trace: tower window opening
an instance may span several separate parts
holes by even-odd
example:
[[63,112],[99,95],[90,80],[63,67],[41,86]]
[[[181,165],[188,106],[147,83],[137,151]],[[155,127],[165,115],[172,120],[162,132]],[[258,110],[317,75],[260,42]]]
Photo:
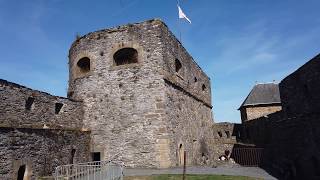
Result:
[[203,83],[202,87],[202,91],[205,91],[206,89],[206,87]]
[[181,62],[177,59],[175,59],[175,71],[178,73],[180,73],[182,66]]
[[63,106],[63,104],[61,103],[55,103],[55,114],[59,114],[60,111]]
[[91,154],[93,162],[94,161],[101,161],[101,153],[99,152],[92,152]]
[[225,131],[225,133],[228,139],[229,137],[230,139],[230,132],[229,131]]
[[77,63],[77,65],[80,70],[80,72],[85,73],[86,73],[90,71],[90,59],[88,57],[84,57],[80,59]]
[[221,139],[222,137],[222,132],[220,131],[218,131],[218,134]]
[[116,66],[123,65],[127,64],[138,63],[138,53],[136,49],[132,48],[123,48],[119,50],[113,55],[114,61]]
[[27,110],[31,110],[31,108],[35,99],[36,98],[30,97],[28,97],[27,101],[26,99],[25,108]]

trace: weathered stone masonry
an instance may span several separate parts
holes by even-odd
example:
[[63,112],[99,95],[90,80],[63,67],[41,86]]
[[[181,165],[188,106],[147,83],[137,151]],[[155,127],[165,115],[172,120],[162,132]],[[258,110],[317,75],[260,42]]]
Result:
[[25,177],[33,179],[40,176],[47,176],[52,174],[56,166],[65,164],[88,161],[89,153],[90,138],[89,131],[82,130],[82,116],[83,112],[81,102],[71,101],[65,98],[54,96],[38,91],[33,90],[4,80],[0,80],[0,97],[1,101],[0,106],[0,179],[17,179],[19,169],[25,169]]
[[186,51],[168,29],[164,23],[158,20],[153,20],[145,22],[107,29],[87,34],[74,42],[70,50],[69,56],[70,60],[69,98],[84,101],[84,120],[85,126],[92,130],[92,152],[100,152],[102,159],[113,159],[123,161],[127,166],[144,167],[168,167],[182,164],[181,155],[185,149],[188,154],[188,164],[195,164],[200,161],[204,152],[208,157],[211,153],[206,140],[211,136],[209,126],[213,123],[211,111],[211,91],[209,79],[197,65]]

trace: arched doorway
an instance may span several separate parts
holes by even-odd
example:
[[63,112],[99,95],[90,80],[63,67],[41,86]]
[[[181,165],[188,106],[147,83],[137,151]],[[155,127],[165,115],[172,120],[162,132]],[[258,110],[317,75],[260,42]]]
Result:
[[24,180],[25,173],[26,171],[26,165],[21,165],[19,168],[18,173],[17,180]]

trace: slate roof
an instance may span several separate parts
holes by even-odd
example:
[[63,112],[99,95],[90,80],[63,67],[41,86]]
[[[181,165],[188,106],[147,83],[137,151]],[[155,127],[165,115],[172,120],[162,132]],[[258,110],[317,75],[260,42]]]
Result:
[[261,105],[273,104],[277,103],[281,103],[280,96],[279,88],[278,84],[272,83],[267,83],[265,84],[256,84],[251,91],[242,104],[239,109],[242,107],[248,106]]

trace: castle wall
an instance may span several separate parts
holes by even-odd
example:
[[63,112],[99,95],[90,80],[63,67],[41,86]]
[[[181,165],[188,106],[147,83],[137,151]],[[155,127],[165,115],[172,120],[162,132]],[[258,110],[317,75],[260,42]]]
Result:
[[[0,179],[4,180],[17,179],[18,171],[20,166],[26,165],[26,176],[35,179],[36,177],[47,176],[51,176],[54,172],[56,166],[81,162],[88,162],[90,153],[88,143],[89,145],[90,137],[89,132],[72,131],[64,130],[33,129],[29,128],[8,128],[0,127]],[[72,151],[74,151],[74,155],[72,155]]]
[[[165,106],[167,127],[166,131],[169,133],[170,143],[170,159],[173,161],[174,165],[181,166],[183,163],[183,151],[186,151],[187,155],[187,164],[191,165],[209,163],[212,159],[212,153],[213,149],[211,141],[212,141],[211,125],[213,124],[213,119],[211,109],[211,93],[210,80],[180,43],[164,24],[161,27],[161,39],[164,44],[163,54],[162,54],[164,63],[163,70],[163,76],[166,87],[165,102]],[[176,61],[181,62],[181,68],[177,72]]]
[[272,170],[275,176],[285,179],[320,179],[319,171],[320,167],[320,127],[320,113],[318,108],[320,104],[318,92],[320,87],[319,80],[320,76],[319,59],[319,55],[311,60],[283,80],[280,84],[280,93],[283,106],[283,110],[248,122],[244,124],[246,132],[249,142],[265,148],[264,161],[265,166]]
[[[4,80],[0,80],[0,97],[1,101],[0,106],[0,127],[19,127],[28,128],[26,127],[35,128],[53,128],[62,129],[60,128],[81,129],[82,127],[82,119],[83,113],[82,106],[81,102],[72,101],[63,97],[53,96],[46,93],[30,89],[26,87],[13,83]],[[30,110],[26,110],[26,103],[29,98],[34,98],[33,102],[30,106]],[[55,109],[56,103],[61,103],[62,107],[56,115]]]
[[[33,179],[40,176],[51,176],[57,166],[71,163],[72,158],[74,163],[89,161],[90,153],[90,131],[83,130],[82,119],[83,112],[81,102],[72,101],[62,97],[53,96],[46,93],[30,89],[26,87],[13,83],[4,80],[0,80],[0,97],[1,101],[0,106],[0,179],[17,179],[19,167],[25,165],[26,167],[26,176]],[[56,109],[56,103],[60,104],[61,109]],[[71,151],[75,151],[73,158]],[[30,99],[33,99],[31,103]]]
[[280,94],[282,101],[283,106],[288,116],[296,116],[302,113],[310,113],[319,112],[320,106],[320,70],[319,72],[320,66],[320,55],[318,55],[283,80],[281,82],[279,86],[281,91],[280,90]]
[[241,126],[240,124],[226,123],[215,123],[212,127],[213,134],[212,135],[214,139],[214,147],[213,160],[218,161],[220,156],[225,155],[225,151],[227,150],[231,153],[233,148],[235,144],[240,141],[242,135]]

